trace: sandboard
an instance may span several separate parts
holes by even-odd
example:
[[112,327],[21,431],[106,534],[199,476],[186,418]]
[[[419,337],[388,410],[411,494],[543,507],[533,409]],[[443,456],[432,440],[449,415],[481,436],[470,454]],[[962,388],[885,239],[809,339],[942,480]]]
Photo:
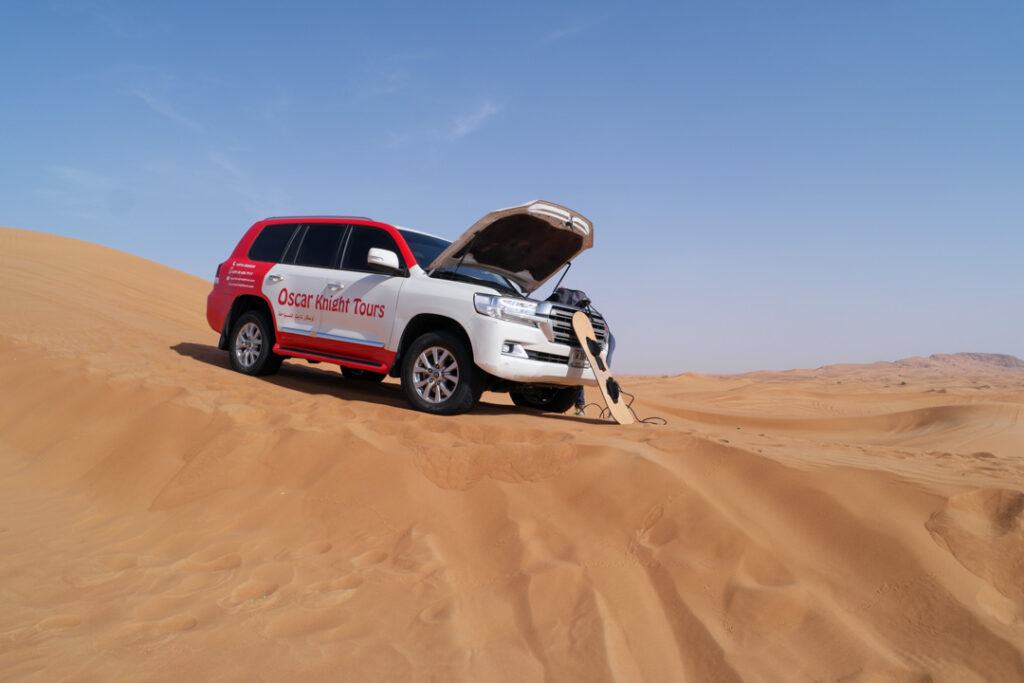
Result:
[[574,332],[590,365],[593,370],[606,405],[612,417],[620,424],[626,425],[635,423],[635,417],[624,401],[617,384],[612,377],[601,353],[601,346],[596,337],[591,322],[586,314],[581,311],[576,311],[573,316],[572,323]]

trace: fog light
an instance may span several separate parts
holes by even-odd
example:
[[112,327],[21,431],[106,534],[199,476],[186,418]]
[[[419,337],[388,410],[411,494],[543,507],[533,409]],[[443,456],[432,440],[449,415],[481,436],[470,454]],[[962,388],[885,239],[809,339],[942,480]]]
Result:
[[502,354],[516,357],[525,358],[529,357],[522,345],[518,343],[506,341],[502,345]]

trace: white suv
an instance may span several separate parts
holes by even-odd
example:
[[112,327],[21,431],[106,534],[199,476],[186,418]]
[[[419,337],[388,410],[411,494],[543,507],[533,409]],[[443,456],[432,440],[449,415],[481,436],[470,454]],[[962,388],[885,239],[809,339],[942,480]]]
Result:
[[[228,350],[233,369],[254,376],[276,372],[285,356],[338,364],[346,378],[378,381],[389,375],[400,378],[406,398],[417,409],[441,415],[470,411],[484,390],[508,391],[516,405],[563,412],[571,406],[580,385],[597,383],[573,334],[570,321],[574,308],[528,297],[594,241],[591,223],[577,213],[556,204],[537,201],[487,214],[453,243],[430,235],[358,217],[291,217],[260,220],[247,231],[228,260],[219,265],[206,308],[210,327],[221,333],[220,348]],[[607,328],[601,316],[592,310],[589,314],[600,341],[606,344]]]

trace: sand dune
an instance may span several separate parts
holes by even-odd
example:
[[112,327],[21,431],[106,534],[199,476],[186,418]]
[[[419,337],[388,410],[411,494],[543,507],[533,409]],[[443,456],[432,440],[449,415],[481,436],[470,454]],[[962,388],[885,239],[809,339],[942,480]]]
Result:
[[482,407],[462,417],[440,418],[410,411],[393,380],[375,387],[346,382],[335,369],[288,360],[280,374],[261,380],[232,373],[203,317],[208,282],[99,246],[37,233],[0,228],[0,596],[0,678],[7,680],[712,681],[1024,681],[1024,371],[1015,359],[974,354],[782,373],[625,379],[641,415],[663,415],[669,425],[620,427],[595,419],[522,412],[501,395],[485,394]]

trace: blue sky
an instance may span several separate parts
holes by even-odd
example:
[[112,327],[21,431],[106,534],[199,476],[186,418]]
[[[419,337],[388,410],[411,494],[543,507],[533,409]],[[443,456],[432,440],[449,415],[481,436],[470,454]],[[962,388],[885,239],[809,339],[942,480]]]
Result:
[[486,212],[539,197],[571,206],[595,222],[595,248],[578,259],[564,284],[587,290],[611,323],[618,340],[616,370],[631,373],[727,372],[881,360],[958,351],[1002,352],[1024,357],[1024,73],[1024,2],[463,3],[61,2],[2,0],[0,59],[0,224],[57,233],[108,245],[208,278],[252,221],[271,215],[322,213],[363,215],[453,238]]

